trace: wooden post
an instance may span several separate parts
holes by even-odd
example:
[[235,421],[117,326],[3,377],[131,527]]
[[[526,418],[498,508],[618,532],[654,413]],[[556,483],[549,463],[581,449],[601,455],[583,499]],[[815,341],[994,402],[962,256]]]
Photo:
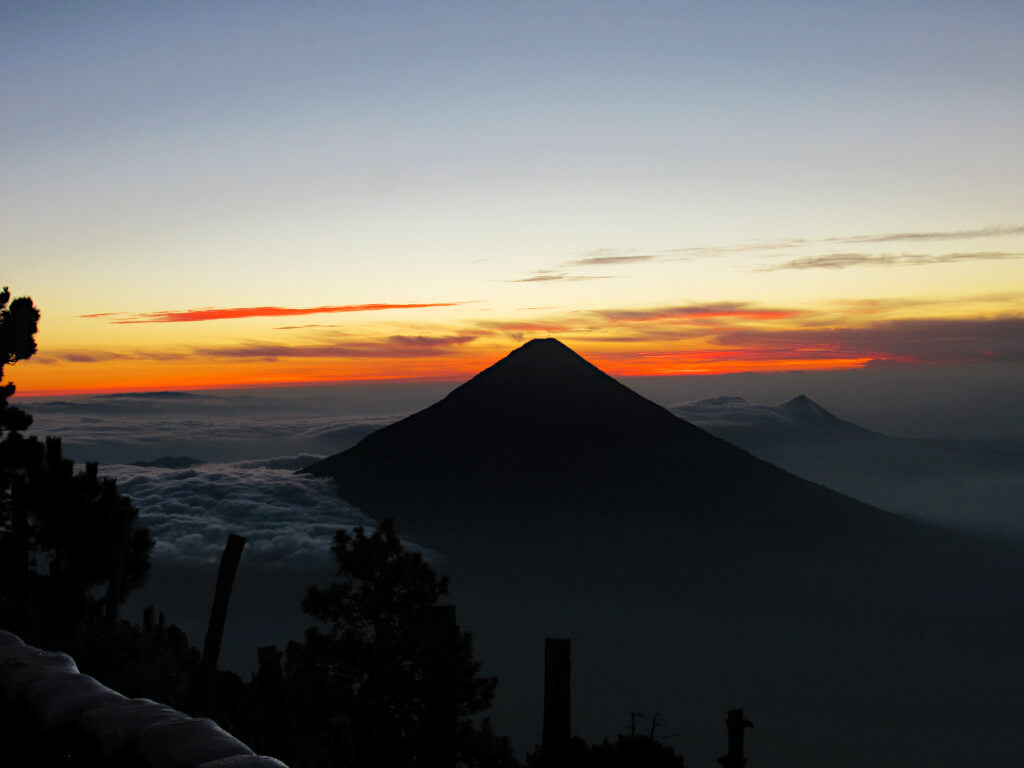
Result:
[[729,710],[726,722],[728,733],[728,754],[719,758],[718,762],[725,768],[743,768],[746,763],[744,752],[744,729],[753,727],[753,723],[743,717],[743,708]]
[[130,530],[129,522],[131,511],[129,502],[120,496],[116,489],[116,481],[109,479],[103,481],[102,502],[111,516],[113,541],[111,563],[106,600],[106,619],[111,622],[117,622],[121,602],[124,577],[124,568]]
[[209,713],[212,704],[213,690],[218,660],[226,619],[228,605],[236,572],[246,541],[244,537],[230,533],[221,560],[208,629],[206,634],[199,676],[194,697],[194,707],[198,713]]
[[11,479],[11,491],[12,513],[10,540],[13,544],[13,555],[10,561],[3,564],[8,577],[12,579],[21,584],[29,575],[29,558],[28,545],[29,541],[28,498],[26,478],[15,474]]
[[45,440],[46,462],[49,469],[55,470],[61,465],[63,460],[62,447],[62,441],[60,437],[51,436],[47,436]]
[[257,738],[257,744],[260,751],[280,758],[288,754],[288,738],[290,731],[289,715],[285,701],[284,684],[281,663],[282,652],[278,651],[275,645],[258,648],[259,668],[255,678],[255,686],[258,698],[258,720],[260,732]]
[[542,750],[547,757],[556,761],[569,744],[571,733],[571,639],[555,638],[545,638],[545,677],[543,711]]
[[458,712],[456,651],[458,644],[458,632],[455,609],[453,605],[438,605],[429,607],[426,614],[425,638],[426,650],[424,662],[424,716],[421,724],[422,732],[421,749],[417,764],[427,768],[455,768],[457,757],[457,734]]
[[336,766],[340,768],[350,768],[355,764],[351,720],[348,714],[339,714],[331,719],[328,725],[332,743]]

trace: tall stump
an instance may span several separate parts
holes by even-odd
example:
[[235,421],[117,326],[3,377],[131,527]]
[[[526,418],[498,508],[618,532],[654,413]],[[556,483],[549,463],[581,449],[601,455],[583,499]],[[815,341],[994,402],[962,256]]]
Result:
[[436,605],[427,609],[425,620],[424,698],[425,712],[421,726],[422,730],[420,754],[418,764],[428,768],[454,768],[457,760],[457,734],[458,712],[457,669],[458,630],[455,609],[453,605]]
[[566,753],[571,735],[571,640],[566,638],[545,638],[545,676],[543,709],[542,752],[548,759],[556,761]]
[[221,559],[208,629],[206,634],[199,675],[193,699],[193,707],[199,714],[207,714],[211,711],[217,666],[226,620],[227,611],[236,572],[246,541],[244,537],[230,533]]

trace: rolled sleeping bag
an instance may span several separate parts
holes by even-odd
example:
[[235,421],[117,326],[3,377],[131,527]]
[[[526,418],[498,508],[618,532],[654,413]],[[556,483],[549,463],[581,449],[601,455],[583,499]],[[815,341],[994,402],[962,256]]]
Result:
[[55,676],[79,675],[78,669],[73,659],[66,654],[37,651],[18,658],[7,657],[0,665],[0,698],[3,704],[10,706],[20,704],[27,687],[44,677]]
[[11,643],[9,644],[0,645],[0,666],[19,661],[35,654],[42,653],[41,649],[23,643],[21,644]]
[[225,757],[242,756],[253,756],[254,752],[246,745],[225,731],[213,721],[205,718],[194,718],[184,722],[161,723],[143,729],[135,739],[134,752],[140,768],[190,768]]
[[252,755],[253,756],[240,756],[228,757],[201,764],[198,768],[289,768],[286,764],[273,757]]
[[90,676],[79,674],[51,674],[35,680],[24,688],[23,707],[45,735],[71,723],[85,710],[127,700],[123,695],[106,687]]
[[0,630],[0,647],[9,646],[24,646],[25,644],[19,636],[5,630]]
[[121,752],[132,751],[134,742],[141,731],[154,725],[188,721],[190,717],[166,705],[142,697],[109,703],[83,711],[77,718],[76,727],[83,755],[98,761],[104,761]]

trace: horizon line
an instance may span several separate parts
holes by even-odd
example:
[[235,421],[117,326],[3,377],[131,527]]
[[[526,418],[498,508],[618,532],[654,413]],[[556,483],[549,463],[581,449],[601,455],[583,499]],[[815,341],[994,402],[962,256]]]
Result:
[[[462,385],[487,368],[485,368],[466,375],[410,376],[373,376],[339,379],[301,380],[297,379],[268,382],[241,382],[234,384],[219,383],[176,387],[165,382],[159,384],[116,387],[102,387],[67,389],[42,389],[23,392],[19,389],[9,400],[58,397],[136,394],[150,394],[156,392],[188,393],[227,390],[248,390],[281,389],[402,383],[415,384],[448,383]],[[848,363],[834,366],[809,366],[802,368],[755,369],[715,371],[702,370],[662,372],[656,370],[644,373],[634,372],[622,373],[610,372],[599,366],[599,370],[616,379],[720,377],[746,374],[763,375],[833,372],[862,370],[865,365]]]

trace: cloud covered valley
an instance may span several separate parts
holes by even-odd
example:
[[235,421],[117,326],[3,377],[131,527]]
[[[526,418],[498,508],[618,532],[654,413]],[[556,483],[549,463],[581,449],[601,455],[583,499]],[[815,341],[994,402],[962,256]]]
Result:
[[331,481],[295,474],[294,470],[321,458],[312,454],[270,459],[207,464],[181,469],[111,465],[103,468],[103,473],[118,478],[119,490],[130,496],[141,512],[139,521],[149,528],[157,542],[153,555],[159,559],[216,561],[229,533],[239,533],[247,538],[246,558],[265,564],[295,563],[328,564],[330,541],[336,530],[361,525],[373,526],[371,520],[336,496]]

